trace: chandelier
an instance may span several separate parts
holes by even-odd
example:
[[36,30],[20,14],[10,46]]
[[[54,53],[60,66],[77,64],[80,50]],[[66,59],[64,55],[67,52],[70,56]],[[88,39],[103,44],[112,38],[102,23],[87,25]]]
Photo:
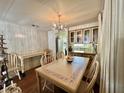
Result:
[[57,13],[58,15],[57,14],[58,19],[58,23],[55,24],[54,22],[53,26],[54,30],[57,30],[58,32],[63,31],[65,31],[66,27],[65,26],[61,24],[61,16],[63,16],[59,13]]

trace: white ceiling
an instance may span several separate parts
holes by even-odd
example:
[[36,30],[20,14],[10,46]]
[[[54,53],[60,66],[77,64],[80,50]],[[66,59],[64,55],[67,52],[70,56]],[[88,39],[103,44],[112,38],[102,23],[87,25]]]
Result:
[[94,21],[97,21],[97,17],[98,13],[100,10],[100,0],[0,0],[0,20],[8,21],[11,22],[22,25],[26,25],[31,26],[32,24],[39,25],[40,28],[42,28],[42,30],[48,30],[51,28],[51,24],[55,23],[57,20],[57,12],[61,12],[62,16],[61,19],[63,24],[70,26],[75,25],[81,24]]

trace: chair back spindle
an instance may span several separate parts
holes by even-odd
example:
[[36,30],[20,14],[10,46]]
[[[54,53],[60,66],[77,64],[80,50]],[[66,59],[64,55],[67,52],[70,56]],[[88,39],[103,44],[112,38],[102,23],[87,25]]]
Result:
[[17,54],[13,53],[10,54],[8,54],[8,61],[7,65],[8,69],[8,72],[14,71],[16,74],[16,76],[17,74],[19,78],[21,81],[21,78],[19,72],[19,68],[20,70],[18,62],[18,58]]
[[91,67],[88,75],[89,79],[89,80],[85,82],[88,82],[88,85],[86,90],[90,91],[93,87],[96,81],[98,73],[99,73],[99,62],[97,61],[93,63]]

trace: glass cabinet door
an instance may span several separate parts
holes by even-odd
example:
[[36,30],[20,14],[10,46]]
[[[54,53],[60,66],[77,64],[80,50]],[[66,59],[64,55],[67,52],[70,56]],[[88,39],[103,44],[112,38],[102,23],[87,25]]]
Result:
[[70,32],[70,43],[74,43],[74,39],[75,35],[74,36],[75,33],[74,32]]
[[98,28],[93,28],[93,42],[96,43],[98,42]]
[[76,34],[77,38],[76,36],[77,41],[76,39],[77,43],[81,43],[82,37],[82,31],[80,30],[79,32],[78,30]]
[[84,33],[83,43],[90,43],[90,31],[91,33],[90,29],[86,29],[85,28]]
[[77,44],[76,43],[78,44],[89,43],[97,43],[98,41],[98,27],[91,27],[89,28],[79,29],[70,31],[69,34],[69,43],[71,44],[75,44],[73,43]]

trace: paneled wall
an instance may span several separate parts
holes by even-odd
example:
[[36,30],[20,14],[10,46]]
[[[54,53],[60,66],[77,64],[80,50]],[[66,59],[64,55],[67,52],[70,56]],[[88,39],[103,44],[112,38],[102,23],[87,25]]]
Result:
[[48,31],[48,44],[49,50],[50,48],[53,52],[54,57],[56,54],[56,34],[55,33],[57,32],[53,31]]
[[48,47],[48,36],[47,32],[38,30],[36,28],[28,27],[21,26],[14,24],[6,22],[4,22],[0,21],[0,34],[3,34],[6,40],[4,41],[8,44],[6,45],[8,48],[7,52],[25,53],[33,50],[43,50],[43,49]]
[[[8,48],[7,51],[7,53],[11,53],[12,52],[17,53],[21,54],[20,53],[24,54],[32,51],[41,51],[46,48],[48,48],[48,32],[42,31],[35,28],[30,27],[26,27],[18,25],[12,23],[4,22],[0,21],[0,34],[3,34],[5,38],[5,42],[7,43],[6,47]],[[40,60],[41,56],[37,56],[39,57],[35,57],[27,59],[24,60],[25,70],[28,70],[35,67],[40,65]]]

